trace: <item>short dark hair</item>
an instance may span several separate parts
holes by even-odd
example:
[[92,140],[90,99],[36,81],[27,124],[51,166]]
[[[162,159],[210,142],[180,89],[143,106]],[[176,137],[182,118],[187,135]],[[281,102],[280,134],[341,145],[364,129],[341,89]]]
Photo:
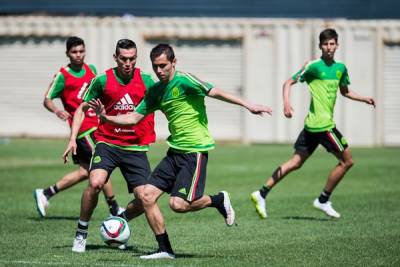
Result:
[[134,48],[135,49],[137,48],[135,42],[129,39],[121,39],[117,41],[115,53],[117,55],[119,55],[119,49],[130,49]]
[[66,41],[66,51],[69,52],[71,48],[77,46],[81,45],[85,46],[84,40],[79,37],[75,36],[73,36],[69,37]]
[[151,50],[150,57],[151,61],[160,56],[161,54],[165,54],[166,55],[168,60],[171,62],[175,59],[175,55],[173,50],[171,46],[168,44],[162,43],[157,45]]
[[327,28],[320,33],[319,38],[320,44],[321,44],[325,41],[331,39],[335,39],[336,43],[338,40],[338,34],[335,29],[331,28]]

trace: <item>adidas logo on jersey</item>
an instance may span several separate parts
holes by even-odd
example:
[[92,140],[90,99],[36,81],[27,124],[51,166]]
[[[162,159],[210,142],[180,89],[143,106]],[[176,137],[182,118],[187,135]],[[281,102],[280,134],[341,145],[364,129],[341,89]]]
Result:
[[131,98],[127,92],[114,106],[114,109],[117,110],[126,110],[131,111],[135,110],[135,106]]

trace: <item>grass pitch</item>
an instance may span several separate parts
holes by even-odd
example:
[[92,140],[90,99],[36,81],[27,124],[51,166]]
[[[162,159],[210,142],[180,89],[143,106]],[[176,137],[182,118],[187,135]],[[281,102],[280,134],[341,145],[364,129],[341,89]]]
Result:
[[[175,214],[168,207],[168,196],[163,196],[159,203],[165,217],[168,232],[177,256],[176,260],[143,261],[137,257],[156,248],[156,243],[144,216],[130,222],[132,233],[127,252],[107,247],[101,240],[99,234],[100,223],[108,214],[104,198],[100,196],[98,206],[90,223],[87,252],[82,255],[71,253],[71,247],[77,222],[81,194],[87,182],[82,183],[52,198],[47,218],[39,219],[31,192],[36,188],[52,185],[64,174],[77,168],[71,164],[63,165],[61,156],[67,142],[62,140],[44,140],[12,139],[10,144],[0,144],[0,212],[1,216],[0,231],[0,266],[400,266],[400,148],[352,148],[355,164],[331,197],[335,207],[343,216],[340,220],[332,220],[312,207],[312,202],[319,194],[324,185],[329,171],[337,163],[333,156],[320,149],[308,160],[301,170],[291,174],[270,192],[267,203],[269,218],[265,220],[258,219],[248,195],[260,187],[278,164],[288,159],[293,152],[290,145],[255,145],[251,146],[219,144],[209,157],[206,193],[213,194],[223,189],[230,192],[237,217],[238,227],[226,227],[221,216],[213,209],[206,209],[195,213]],[[127,203],[131,197],[126,190],[123,178],[118,169],[112,176],[114,190],[120,204]],[[154,145],[148,154],[153,168],[164,155],[167,147],[163,145]]]

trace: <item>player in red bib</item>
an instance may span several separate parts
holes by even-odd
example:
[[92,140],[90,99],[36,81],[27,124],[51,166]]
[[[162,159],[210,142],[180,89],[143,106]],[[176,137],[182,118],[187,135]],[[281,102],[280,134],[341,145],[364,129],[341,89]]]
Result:
[[[67,120],[71,127],[73,116],[77,108],[82,102],[82,98],[84,91],[96,74],[96,68],[92,65],[88,65],[84,62],[85,54],[85,45],[82,39],[74,36],[67,39],[66,44],[66,54],[70,61],[67,67],[62,67],[56,75],[46,92],[44,102],[44,106],[62,120]],[[53,185],[43,189],[35,189],[34,196],[38,212],[41,217],[46,216],[46,209],[49,204],[49,199],[59,192],[69,188],[78,183],[88,178],[88,171],[90,162],[94,149],[93,135],[98,125],[98,119],[95,114],[87,112],[81,127],[80,127],[76,141],[77,145],[77,153],[73,157],[74,164],[79,164],[79,169],[64,176]],[[103,190],[107,202],[110,208],[110,213],[114,215],[118,214],[119,208],[113,194],[111,183],[108,183]],[[64,109],[58,108],[52,100],[56,98],[60,98],[63,105]]]
[[[155,142],[154,121],[154,115],[150,114],[140,123],[134,126],[117,126],[107,123],[100,123],[98,129],[95,133],[96,141],[96,148],[91,162],[89,184],[82,196],[80,217],[72,249],[75,252],[85,252],[88,224],[97,203],[99,193],[115,168],[119,167],[126,181],[129,192],[135,194],[135,199],[128,204],[129,210],[120,215],[129,220],[144,213],[142,204],[139,198],[150,174],[150,165],[147,158],[149,144]],[[133,112],[144,96],[147,88],[155,83],[150,74],[145,74],[135,67],[137,52],[136,45],[132,40],[122,39],[117,42],[114,58],[118,67],[109,69],[104,73],[97,76],[92,82],[84,96],[84,101],[78,108],[73,119],[70,141],[64,155],[65,160],[71,150],[75,155],[77,146],[75,141],[82,121],[85,116],[84,112],[89,109],[89,101],[93,99],[100,99],[104,104],[107,114],[114,115]]]

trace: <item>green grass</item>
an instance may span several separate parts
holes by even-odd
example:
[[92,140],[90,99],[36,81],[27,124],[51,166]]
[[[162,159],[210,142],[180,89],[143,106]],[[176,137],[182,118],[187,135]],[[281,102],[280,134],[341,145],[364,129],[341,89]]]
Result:
[[[87,251],[84,255],[72,254],[71,247],[77,221],[81,194],[87,183],[82,183],[54,197],[45,219],[38,219],[32,195],[33,188],[50,186],[62,175],[77,168],[71,164],[63,165],[61,156],[67,141],[55,140],[40,140],[12,139],[10,144],[0,144],[0,219],[0,266],[310,266],[400,266],[400,148],[352,148],[355,165],[331,197],[335,207],[342,215],[341,220],[332,220],[312,208],[312,200],[318,196],[325,183],[328,172],[336,163],[335,159],[320,148],[300,170],[290,175],[270,193],[267,204],[270,217],[266,220],[259,220],[249,199],[249,194],[260,187],[276,166],[292,155],[292,146],[274,145],[262,145],[246,146],[230,144],[219,144],[216,150],[210,152],[208,170],[206,193],[212,194],[222,189],[229,190],[237,215],[238,227],[226,228],[221,216],[212,208],[195,213],[175,214],[167,206],[167,195],[160,198],[160,207],[164,214],[169,235],[178,257],[175,261],[141,261],[138,256],[155,248],[156,243],[144,216],[129,223],[133,232],[127,252],[109,248],[102,243],[99,234],[99,225],[108,214],[103,195],[99,197],[99,204],[90,223]],[[112,175],[114,190],[120,203],[126,203],[131,199],[119,170]],[[155,144],[149,153],[152,167],[163,157],[167,147]]]

